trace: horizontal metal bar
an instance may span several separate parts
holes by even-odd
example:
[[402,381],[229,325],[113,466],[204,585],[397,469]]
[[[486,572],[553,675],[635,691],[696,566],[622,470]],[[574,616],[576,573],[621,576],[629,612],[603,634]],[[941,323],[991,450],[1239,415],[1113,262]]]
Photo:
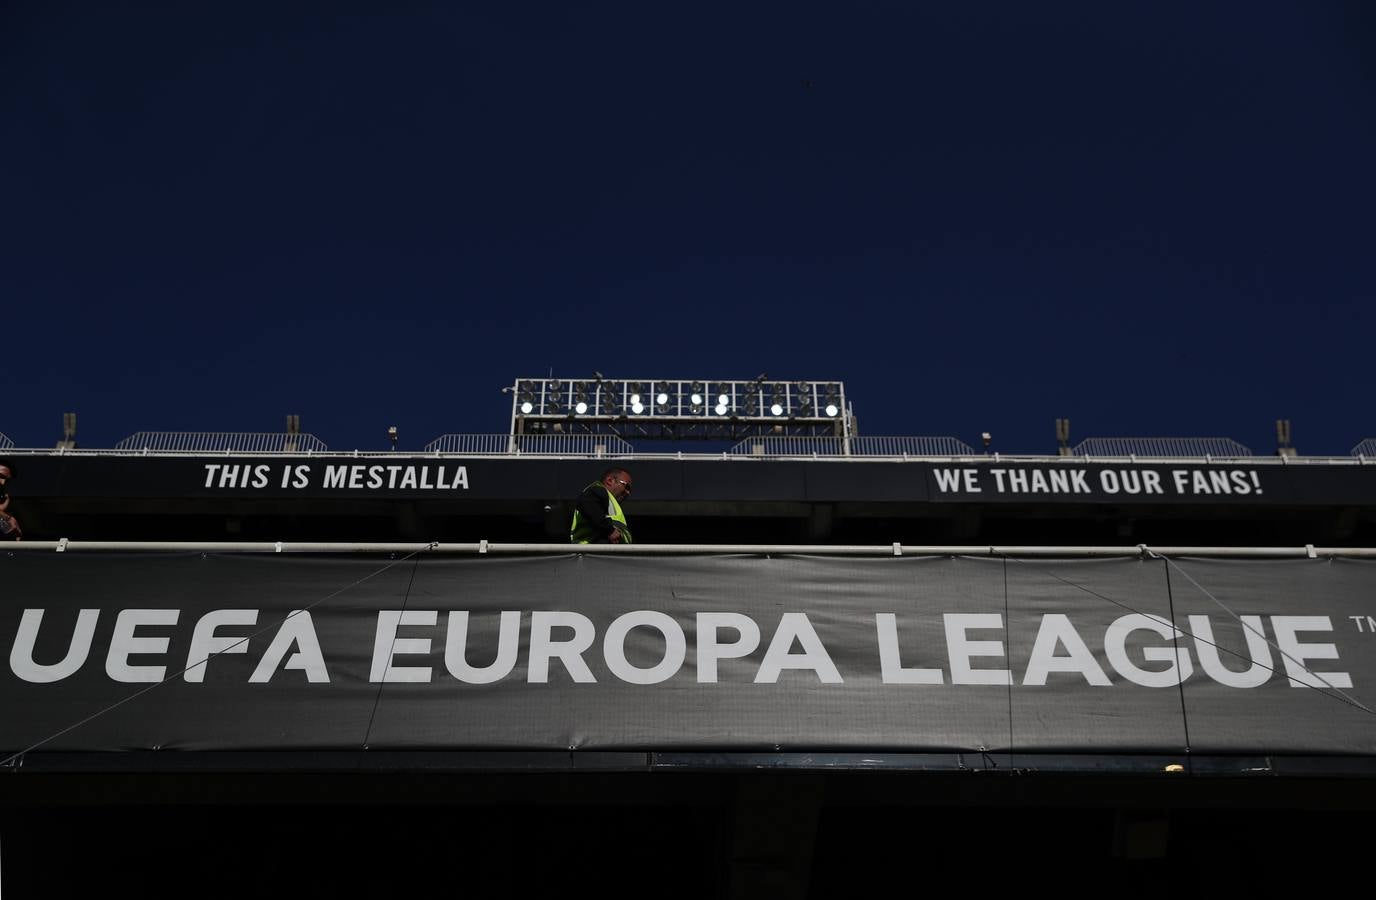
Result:
[[1297,558],[1318,557],[1376,558],[1376,548],[1283,547],[1117,546],[961,545],[814,545],[694,544],[578,545],[551,543],[460,543],[262,542],[43,541],[23,541],[4,545],[0,553],[27,552],[171,552],[256,553],[367,553],[457,555],[560,555],[575,554],[652,556],[723,555],[871,556],[1128,557],[1156,554],[1164,556]]
[[[882,771],[995,775],[999,774],[1164,775],[1172,764],[1186,762],[1183,754],[1074,753],[1056,754],[1001,750],[908,752],[887,750],[820,751],[714,751],[685,749],[626,751],[586,750],[409,750],[33,752],[25,755],[8,777],[42,776],[63,773],[233,773],[342,772],[353,774],[402,771],[414,773],[640,772],[743,771],[786,770],[822,772]],[[1376,756],[1299,756],[1295,755],[1190,755],[1187,766],[1169,770],[1171,781],[1202,777],[1372,778],[1376,773]]]
[[719,451],[713,452],[690,451],[617,453],[610,450],[600,456],[595,453],[459,453],[436,451],[343,450],[282,452],[125,450],[109,448],[58,449],[50,448],[15,448],[4,451],[10,456],[181,458],[222,459],[226,457],[352,459],[513,459],[548,461],[554,459],[678,460],[692,462],[721,462],[727,460],[741,464],[793,460],[845,464],[861,462],[932,462],[949,464],[1028,463],[1069,466],[1104,465],[1304,466],[1309,465],[1361,466],[1376,463],[1372,457],[1350,456],[1154,457],[1094,457],[1027,454],[922,455],[893,453],[888,455],[829,455],[806,453],[760,456]]

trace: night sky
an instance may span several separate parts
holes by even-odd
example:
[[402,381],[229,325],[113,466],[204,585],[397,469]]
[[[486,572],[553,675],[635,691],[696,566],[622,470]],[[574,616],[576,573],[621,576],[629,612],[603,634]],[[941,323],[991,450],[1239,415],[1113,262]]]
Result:
[[1229,435],[1261,453],[1274,452],[1274,419],[1290,418],[1301,453],[1341,455],[1375,431],[1376,252],[1376,3],[1289,3],[696,3],[320,4],[11,2],[0,6],[0,288],[7,383],[0,426],[19,446],[53,446],[65,411],[77,411],[81,446],[107,446],[137,430],[280,431],[289,412],[334,449],[383,449],[391,423],[409,450],[444,432],[505,432],[511,407],[499,390],[519,376],[686,378],[844,379],[863,434],[995,436],[994,449],[1054,451],[1054,418],[1070,417],[1074,436]]

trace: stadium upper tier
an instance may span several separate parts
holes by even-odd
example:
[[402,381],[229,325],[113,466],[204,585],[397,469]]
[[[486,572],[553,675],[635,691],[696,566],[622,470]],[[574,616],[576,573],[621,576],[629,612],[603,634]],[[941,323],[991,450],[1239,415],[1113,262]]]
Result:
[[638,543],[1017,544],[1107,545],[1134,544],[1376,546],[1376,458],[1263,456],[1138,457],[976,454],[827,454],[814,447],[781,454],[749,445],[708,453],[626,451],[611,443],[601,446],[523,450],[489,446],[473,452],[239,451],[45,449],[4,451],[15,476],[7,487],[26,540],[516,541],[568,541],[572,499],[613,464],[631,471],[636,485],[628,503]]
[[1005,452],[990,448],[980,449],[951,436],[846,436],[758,435],[714,446],[696,442],[634,441],[608,433],[469,434],[447,433],[427,442],[420,451],[334,450],[314,434],[290,432],[136,432],[109,448],[80,447],[73,441],[61,441],[56,448],[22,447],[0,432],[0,451],[17,454],[75,453],[137,455],[163,454],[332,455],[415,455],[510,456],[531,455],[602,458],[667,458],[740,456],[844,459],[857,458],[935,459],[940,458],[1067,458],[1085,460],[1142,461],[1192,459],[1268,462],[1376,460],[1376,438],[1365,438],[1352,447],[1347,457],[1303,456],[1287,448],[1273,455],[1259,455],[1241,443],[1227,437],[1091,437],[1058,450]]

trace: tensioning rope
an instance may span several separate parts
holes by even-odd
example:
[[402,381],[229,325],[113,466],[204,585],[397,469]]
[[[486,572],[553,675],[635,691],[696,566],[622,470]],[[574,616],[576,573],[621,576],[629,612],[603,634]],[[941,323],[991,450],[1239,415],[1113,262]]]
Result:
[[[1282,657],[1317,683],[1309,686],[1323,694],[1373,716],[1376,712],[1339,688],[1334,687],[1273,641],[1247,623],[1235,612],[1200,584],[1173,560],[1148,548],[1148,555],[1163,560],[1249,632],[1257,635]],[[1040,571],[1060,582],[1127,611],[1169,626],[1189,638],[1240,659],[1247,659],[1255,665],[1275,675],[1277,669],[1189,631],[1173,621],[1169,621],[1156,614],[1142,612],[1131,605],[1117,600],[1063,577],[1048,569],[1032,566],[1034,570]],[[1030,561],[1000,554],[1001,558],[1021,563]]]

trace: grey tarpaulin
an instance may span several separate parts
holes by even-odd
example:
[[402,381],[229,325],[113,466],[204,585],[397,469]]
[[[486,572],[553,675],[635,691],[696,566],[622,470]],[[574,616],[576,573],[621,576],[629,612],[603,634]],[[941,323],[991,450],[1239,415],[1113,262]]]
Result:
[[[20,751],[165,678],[167,682],[43,745],[43,750],[488,749],[739,749],[817,751],[1376,754],[1375,563],[1344,560],[1240,560],[923,558],[552,556],[384,561],[333,556],[22,554],[0,558],[0,638],[7,655],[0,697],[0,747]],[[246,635],[253,637],[183,674],[187,664]],[[510,644],[500,653],[499,624],[506,611]]]

